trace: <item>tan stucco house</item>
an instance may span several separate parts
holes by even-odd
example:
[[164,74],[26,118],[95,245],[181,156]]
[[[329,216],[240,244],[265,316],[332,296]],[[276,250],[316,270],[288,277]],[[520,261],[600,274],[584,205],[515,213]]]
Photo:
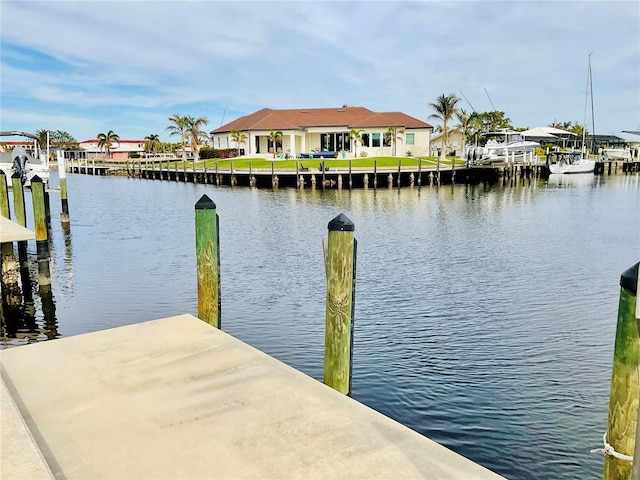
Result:
[[[235,129],[245,134],[247,140],[239,145],[242,155],[260,155],[275,152],[291,158],[319,151],[335,152],[340,156],[344,153],[345,158],[352,158],[356,153],[350,134],[350,130],[361,130],[362,143],[357,145],[357,155],[361,157],[361,152],[365,152],[369,156],[405,156],[408,150],[412,156],[429,154],[432,125],[400,112],[375,112],[363,107],[343,107],[335,108],[282,109],[278,110],[266,108],[237,119],[211,131],[214,148],[237,148],[231,137],[230,132]],[[269,138],[270,130],[282,131],[282,140],[274,146]],[[385,134],[390,127],[396,127],[397,132],[397,142],[391,142]]]

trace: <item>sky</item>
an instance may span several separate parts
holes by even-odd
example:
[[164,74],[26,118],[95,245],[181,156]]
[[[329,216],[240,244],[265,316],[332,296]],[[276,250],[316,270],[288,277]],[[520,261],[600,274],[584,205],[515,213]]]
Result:
[[112,129],[122,139],[141,139],[155,133],[164,141],[178,141],[165,130],[173,114],[208,118],[207,131],[263,108],[281,109],[362,106],[377,112],[400,111],[436,126],[429,104],[442,94],[456,94],[466,112],[500,110],[519,128],[545,126],[555,121],[586,122],[591,132],[591,107],[587,76],[590,53],[595,133],[614,134],[623,130],[640,130],[640,1],[618,1],[345,1],[141,1],[12,1],[0,0],[0,129],[33,132],[41,129],[66,131],[82,142]]

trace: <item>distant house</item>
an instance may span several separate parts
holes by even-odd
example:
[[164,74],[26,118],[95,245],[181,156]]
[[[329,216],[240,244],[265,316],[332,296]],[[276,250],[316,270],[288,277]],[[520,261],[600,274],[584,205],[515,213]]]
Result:
[[[446,155],[456,156],[460,157],[464,156],[464,152],[465,146],[463,140],[463,135],[461,131],[451,129],[448,133],[447,143],[448,147]],[[430,156],[439,156],[443,141],[443,132],[440,132],[431,136],[431,149]]]
[[[115,160],[131,158],[131,154],[139,155],[143,153],[145,148],[145,140],[120,140],[120,142],[112,145],[110,152],[110,158]],[[107,155],[103,149],[98,148],[98,139],[91,139],[79,143],[78,151],[84,152],[85,157],[106,157]]]
[[[267,108],[239,118],[210,132],[216,149],[237,147],[229,134],[234,128],[245,134],[247,138],[245,142],[240,144],[241,154],[256,155],[275,153],[295,157],[302,153],[312,153],[316,151],[345,152],[345,155],[353,157],[356,152],[359,157],[363,151],[370,156],[388,156],[393,155],[404,156],[408,150],[413,155],[429,155],[431,125],[401,112],[387,112],[377,113],[363,107],[344,107],[342,108],[320,108],[275,110]],[[350,130],[361,130],[362,143],[355,145],[350,137]],[[270,130],[282,132],[282,140],[273,145],[269,137]],[[390,126],[397,129],[395,142],[391,141],[386,134]]]

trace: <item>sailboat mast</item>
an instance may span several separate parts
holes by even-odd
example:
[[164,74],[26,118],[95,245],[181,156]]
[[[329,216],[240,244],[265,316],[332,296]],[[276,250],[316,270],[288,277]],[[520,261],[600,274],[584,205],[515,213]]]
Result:
[[591,53],[589,53],[588,62],[588,67],[587,80],[585,92],[585,97],[584,112],[583,123],[582,146],[582,151],[584,155],[586,148],[586,128],[587,108],[589,97],[590,73],[591,73],[590,62]]
[[592,125],[592,151],[595,144],[595,121],[594,110],[593,97],[592,74],[590,58],[591,54],[589,56],[589,74],[591,102]]

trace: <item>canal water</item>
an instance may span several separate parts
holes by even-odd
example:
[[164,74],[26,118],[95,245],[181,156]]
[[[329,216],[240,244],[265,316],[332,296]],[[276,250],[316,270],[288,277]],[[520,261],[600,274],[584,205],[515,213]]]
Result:
[[[3,338],[3,348],[95,331],[183,313],[197,314],[193,205],[206,193],[216,204],[220,220],[223,330],[317,379],[322,380],[324,331],[325,285],[322,245],[330,219],[343,212],[354,222],[358,248],[352,397],[510,479],[601,479],[603,458],[588,451],[599,446],[606,427],[609,387],[621,273],[640,259],[640,182],[638,174],[625,175],[560,177],[507,184],[445,186],[438,188],[323,191],[257,190],[116,177],[68,176],[71,228],[65,232],[59,223],[60,195],[51,192],[52,304],[33,287],[34,304],[19,322],[17,334]],[[35,245],[29,243],[29,254],[35,265]]]

